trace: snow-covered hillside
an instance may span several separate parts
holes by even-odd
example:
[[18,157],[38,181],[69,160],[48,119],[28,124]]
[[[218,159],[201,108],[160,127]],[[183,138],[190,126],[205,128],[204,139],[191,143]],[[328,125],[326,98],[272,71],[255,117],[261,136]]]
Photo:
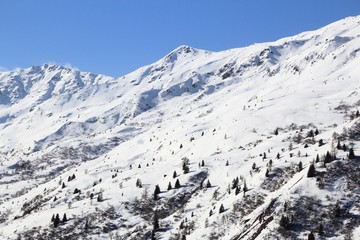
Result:
[[[350,17],[315,31],[307,32],[273,42],[219,52],[211,52],[182,45],[158,61],[119,78],[103,76],[54,65],[46,65],[9,72],[0,72],[0,239],[286,239],[307,239],[312,232],[316,239],[360,239],[360,157],[360,113],[360,17]],[[311,166],[315,166],[315,172],[308,177]]]

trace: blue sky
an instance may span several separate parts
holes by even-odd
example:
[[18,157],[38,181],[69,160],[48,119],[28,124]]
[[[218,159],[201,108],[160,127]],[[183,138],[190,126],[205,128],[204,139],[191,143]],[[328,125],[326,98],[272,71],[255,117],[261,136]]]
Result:
[[0,0],[0,66],[7,69],[40,65],[45,63],[70,64],[82,70],[114,76],[120,76],[159,59],[181,44],[189,45],[196,48],[217,51],[249,45],[256,42],[272,41],[304,31],[316,29],[344,17],[358,15],[360,10],[360,0],[308,0],[296,1],[272,0],[133,0]]

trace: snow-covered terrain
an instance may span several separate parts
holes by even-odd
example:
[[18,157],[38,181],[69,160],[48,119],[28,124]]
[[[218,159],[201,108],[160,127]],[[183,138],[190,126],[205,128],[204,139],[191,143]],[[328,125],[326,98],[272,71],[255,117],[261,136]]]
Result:
[[[54,65],[46,65],[9,72],[0,72],[0,239],[273,239],[307,239],[311,231],[316,239],[360,239],[360,158],[352,155],[352,148],[360,156],[360,17],[350,17],[315,31],[307,32],[273,42],[219,52],[211,52],[182,45],[158,61],[119,78],[103,76]],[[315,166],[314,176],[308,177],[311,164]]]

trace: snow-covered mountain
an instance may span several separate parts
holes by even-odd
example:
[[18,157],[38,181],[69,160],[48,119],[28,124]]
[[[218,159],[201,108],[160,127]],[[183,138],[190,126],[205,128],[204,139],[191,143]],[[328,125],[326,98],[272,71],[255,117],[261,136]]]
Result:
[[[273,42],[219,52],[211,52],[182,45],[158,61],[119,78],[93,74],[55,65],[47,65],[0,73],[0,239],[275,239],[308,239],[311,231],[316,239],[360,239],[360,190],[359,186],[360,160],[356,155],[360,153],[360,17],[350,17],[314,31],[307,32]],[[308,177],[311,166],[315,166],[315,173]]]

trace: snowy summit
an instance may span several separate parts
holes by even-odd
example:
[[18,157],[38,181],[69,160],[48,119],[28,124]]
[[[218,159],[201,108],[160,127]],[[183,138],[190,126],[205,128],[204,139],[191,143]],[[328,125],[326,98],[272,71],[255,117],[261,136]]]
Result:
[[249,239],[360,239],[360,113],[360,17],[350,17],[313,31],[302,33],[273,42],[219,52],[211,52],[182,45],[156,62],[119,78],[104,76],[50,64],[0,73],[0,239],[222,239],[226,240]]

